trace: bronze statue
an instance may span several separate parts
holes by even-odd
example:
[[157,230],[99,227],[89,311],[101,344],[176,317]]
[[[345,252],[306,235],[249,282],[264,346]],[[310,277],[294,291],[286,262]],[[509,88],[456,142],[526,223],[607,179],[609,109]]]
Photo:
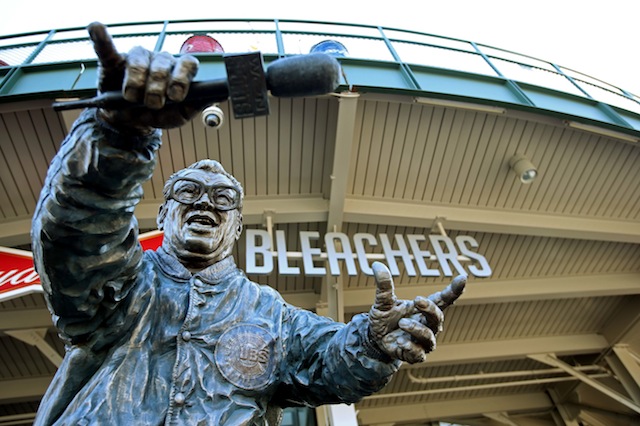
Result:
[[129,424],[240,425],[278,425],[282,407],[354,402],[383,388],[403,362],[422,362],[436,344],[435,336],[443,326],[442,310],[462,292],[466,277],[458,277],[446,291],[412,301],[396,300],[389,270],[379,262],[372,265],[377,286],[375,302],[369,313],[358,315],[345,325],[287,304],[275,290],[249,281],[229,253],[242,232],[243,186],[216,161],[204,160],[174,174],[164,186],[164,199],[157,221],[165,236],[161,249],[143,253],[137,238],[138,228],[133,212],[142,195],[141,184],[152,175],[161,141],[159,129],[181,126],[197,114],[202,106],[182,104],[197,70],[198,60],[188,54],[179,58],[135,47],[126,57],[118,54],[105,27],[96,23],[88,27],[100,64],[99,91],[121,90],[128,101],[144,103],[143,110],[89,108],[82,113],[52,162],[35,214],[32,232],[34,256],[53,318],[66,345],[66,356],[40,406],[35,425]]

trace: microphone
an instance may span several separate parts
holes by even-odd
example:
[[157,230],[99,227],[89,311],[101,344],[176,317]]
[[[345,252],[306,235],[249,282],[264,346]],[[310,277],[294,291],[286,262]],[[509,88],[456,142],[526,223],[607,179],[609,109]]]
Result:
[[[205,106],[231,98],[235,118],[242,118],[269,114],[267,90],[275,97],[299,97],[323,95],[334,91],[340,85],[341,68],[339,63],[335,58],[324,53],[317,53],[287,57],[275,60],[267,68],[265,74],[260,51],[246,54],[224,55],[228,78],[193,82],[183,103],[201,103]],[[53,109],[59,111],[90,107],[96,107],[106,109],[121,109],[145,107],[140,103],[133,103],[125,100],[120,91],[109,91],[88,99],[52,103]],[[168,99],[167,105],[174,103]]]
[[282,97],[315,96],[332,92],[339,86],[341,71],[340,64],[335,58],[324,53],[311,54],[287,57],[274,61],[267,69],[266,76],[267,86],[273,96]]

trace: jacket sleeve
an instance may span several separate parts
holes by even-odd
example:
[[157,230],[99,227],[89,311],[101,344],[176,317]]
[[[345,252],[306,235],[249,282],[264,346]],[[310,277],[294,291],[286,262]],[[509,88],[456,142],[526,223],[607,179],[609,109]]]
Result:
[[[32,229],[32,243],[35,262],[54,321],[65,339],[74,344],[92,344],[93,335],[98,329],[117,330],[119,320],[114,313],[130,291],[142,258],[142,250],[138,241],[138,227],[133,212],[142,195],[142,183],[151,176],[155,163],[155,153],[161,142],[159,130],[144,136],[120,134],[97,118],[95,108],[82,112],[51,164],[34,215]],[[108,345],[108,332],[102,332],[99,341]]]
[[286,350],[282,371],[286,371],[283,381],[272,402],[283,407],[304,405],[313,406],[340,403],[353,403],[382,389],[389,381],[400,366],[401,362],[393,360],[383,353],[368,338],[368,318],[366,314],[357,315],[348,324],[338,323],[305,310],[294,308],[289,313],[289,318],[284,324],[286,340],[285,344]]

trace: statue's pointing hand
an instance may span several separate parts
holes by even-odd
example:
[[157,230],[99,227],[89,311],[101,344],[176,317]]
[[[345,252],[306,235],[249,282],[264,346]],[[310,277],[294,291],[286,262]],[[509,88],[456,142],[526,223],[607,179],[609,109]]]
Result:
[[193,55],[183,55],[177,58],[166,52],[153,52],[139,46],[132,48],[127,55],[119,54],[109,33],[103,24],[95,22],[87,27],[99,64],[99,77],[98,88],[101,93],[116,91],[121,92],[125,100],[140,106],[133,108],[127,105],[117,108],[101,111],[101,117],[110,124],[120,130],[131,130],[139,132],[147,132],[152,128],[172,128],[182,126],[206,105],[186,105],[183,101],[198,70],[199,62]]
[[390,271],[384,264],[375,261],[372,266],[377,288],[375,302],[369,313],[370,338],[376,343],[381,350],[393,359],[405,361],[412,364],[425,361],[427,353],[431,352],[436,346],[436,335],[442,330],[444,318],[443,310],[454,302],[463,292],[467,278],[463,275],[457,276],[447,288],[428,297],[419,296],[412,301],[397,299],[394,292],[394,286]]

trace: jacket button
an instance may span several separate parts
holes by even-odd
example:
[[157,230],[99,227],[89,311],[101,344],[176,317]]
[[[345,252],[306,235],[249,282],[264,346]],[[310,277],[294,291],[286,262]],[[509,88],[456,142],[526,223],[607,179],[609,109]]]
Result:
[[183,331],[181,335],[182,339],[185,341],[189,341],[191,338],[191,333],[188,331]]
[[178,405],[183,405],[186,399],[184,394],[182,392],[178,392],[180,393],[175,394],[174,398],[174,402]]

